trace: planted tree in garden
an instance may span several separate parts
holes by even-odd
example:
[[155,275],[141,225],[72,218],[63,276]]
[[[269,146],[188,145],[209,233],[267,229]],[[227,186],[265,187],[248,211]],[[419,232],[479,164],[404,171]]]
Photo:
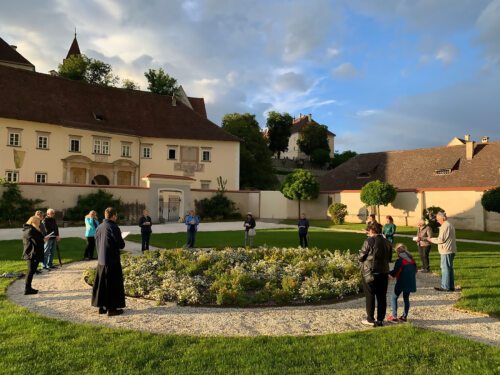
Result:
[[286,177],[280,190],[287,199],[298,201],[298,218],[300,218],[301,210],[301,200],[309,200],[316,199],[319,194],[319,184],[315,177],[309,171],[302,169],[298,169],[286,176]]
[[437,232],[440,225],[437,221],[436,218],[437,213],[445,210],[438,206],[431,206],[426,208],[423,211],[423,218],[432,230],[433,232]]
[[397,194],[396,190],[393,185],[387,183],[376,180],[366,184],[362,189],[360,197],[361,201],[365,204],[369,206],[375,206],[377,210],[378,220],[380,223],[380,213],[379,206],[382,205],[386,206],[392,202],[393,202]]
[[333,223],[337,225],[340,224],[344,224],[345,220],[345,216],[348,214],[347,207],[345,204],[340,203],[336,202],[338,203],[333,203],[329,206],[328,211],[328,215],[331,219]]
[[144,74],[148,82],[148,86],[147,88],[150,92],[162,95],[166,95],[171,96],[176,95],[178,91],[180,86],[177,84],[177,80],[166,73],[164,71],[161,67],[158,70],[150,69],[146,72]]
[[282,114],[274,111],[268,113],[267,123],[268,135],[268,144],[269,148],[273,154],[277,153],[278,159],[280,159],[280,153],[288,150],[288,145],[289,139],[291,135],[291,130],[293,119],[291,115],[287,113]]
[[492,189],[485,192],[482,197],[481,202],[483,207],[486,211],[500,213],[500,187],[499,187]]

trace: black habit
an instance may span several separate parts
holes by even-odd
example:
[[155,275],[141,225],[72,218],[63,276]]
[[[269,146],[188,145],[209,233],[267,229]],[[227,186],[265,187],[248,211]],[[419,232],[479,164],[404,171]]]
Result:
[[109,219],[105,219],[102,224],[100,224],[96,230],[95,236],[98,258],[98,265],[92,293],[92,306],[99,307],[104,307],[111,310],[119,308],[125,307],[125,296],[123,280],[123,275],[120,260],[120,250],[125,247],[125,243],[121,235],[121,231],[116,223]]

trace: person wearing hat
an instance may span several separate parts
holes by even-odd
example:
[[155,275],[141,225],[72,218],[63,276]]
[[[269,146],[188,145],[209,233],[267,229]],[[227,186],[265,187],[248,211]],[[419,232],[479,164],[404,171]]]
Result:
[[428,242],[433,243],[438,245],[438,249],[441,259],[441,266],[442,278],[440,287],[433,288],[438,291],[447,292],[455,291],[453,262],[457,251],[455,229],[453,225],[448,220],[445,212],[440,211],[436,216],[436,220],[440,223],[438,238],[427,238]]
[[248,212],[246,220],[244,221],[245,235],[245,247],[249,246],[253,248],[253,241],[256,234],[255,227],[256,227],[256,223],[251,212]]

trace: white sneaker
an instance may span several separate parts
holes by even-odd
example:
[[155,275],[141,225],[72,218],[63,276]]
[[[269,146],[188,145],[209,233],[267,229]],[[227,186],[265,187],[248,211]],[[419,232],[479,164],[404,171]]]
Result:
[[371,322],[366,319],[363,319],[361,322],[361,324],[373,327],[375,323],[376,322]]

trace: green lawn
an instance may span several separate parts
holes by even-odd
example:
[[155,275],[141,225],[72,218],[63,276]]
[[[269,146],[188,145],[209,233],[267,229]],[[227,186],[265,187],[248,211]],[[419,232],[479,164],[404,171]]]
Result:
[[[500,242],[500,232],[488,232],[468,230],[463,230],[457,229],[456,234],[457,238],[462,239],[493,241]],[[332,224],[332,222],[328,220],[310,220],[310,225],[314,227],[333,229],[352,230],[364,231],[367,225],[363,223],[347,223],[339,225]],[[402,234],[414,235],[418,229],[414,226],[401,226],[397,225],[397,233]],[[294,225],[297,224],[297,220],[289,219],[286,220],[282,220],[281,223]]]
[[[196,373],[219,374],[329,374],[336,373],[345,374],[362,373],[366,374],[397,373],[432,374],[436,373],[457,374],[491,374],[499,371],[500,349],[438,332],[416,328],[409,324],[360,332],[307,337],[205,338],[148,334],[66,322],[42,317],[9,302],[4,294],[10,280],[0,279],[0,373],[18,374],[115,373],[127,374],[131,373],[154,374],[162,373],[189,374]],[[471,250],[461,250],[462,264],[457,260],[457,274],[461,268],[474,272],[471,263],[483,268],[474,281],[484,286],[485,271],[499,266],[498,250],[479,247]],[[314,244],[323,248],[358,248],[363,236],[353,234],[318,232],[310,234]],[[0,273],[8,271],[25,271],[25,262],[19,259],[21,252],[21,241],[0,241]],[[293,238],[293,232],[279,231],[258,231],[257,239],[281,246],[294,245],[297,239]],[[65,239],[60,243],[64,260],[79,260],[82,256],[84,244],[81,239]],[[212,233],[199,233],[198,243],[241,242],[241,232]],[[154,243],[165,241],[181,241],[182,235],[153,236]],[[433,256],[433,266],[437,262]]]

